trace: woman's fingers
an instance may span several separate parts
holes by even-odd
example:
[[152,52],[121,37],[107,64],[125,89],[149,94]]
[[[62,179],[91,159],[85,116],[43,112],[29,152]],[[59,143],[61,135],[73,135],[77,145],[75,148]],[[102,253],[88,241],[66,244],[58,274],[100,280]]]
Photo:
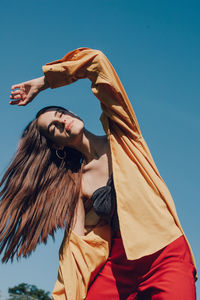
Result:
[[22,92],[20,91],[22,90],[18,89],[14,91],[11,91],[11,95],[16,95]]
[[8,103],[11,105],[13,105],[24,106],[30,102],[26,100],[22,100],[20,99],[18,100],[13,100]]
[[20,100],[21,99],[21,95],[17,95],[15,96],[10,96],[10,99],[16,100]]
[[15,105],[19,103],[21,101],[19,100],[11,100],[13,101],[9,101],[10,106],[11,105]]
[[22,82],[21,84],[12,85],[11,88],[11,90],[13,90],[17,88],[19,88],[19,89],[23,87],[23,86]]
[[20,93],[16,94],[11,94],[10,97],[12,99],[18,99],[22,98],[22,94]]
[[26,96],[22,94],[18,94],[16,95],[10,95],[10,99],[15,100],[25,100]]
[[20,101],[18,104],[18,106],[24,106],[30,102],[31,101]]
[[9,104],[13,105],[17,105],[21,106],[22,105],[26,105],[28,103],[27,98],[25,95],[21,94],[17,94],[15,95],[11,95],[10,97],[11,101],[9,101]]
[[[10,99],[19,100],[24,101],[27,97],[27,92],[26,94],[24,85],[14,85],[11,87],[11,92]],[[19,102],[13,101],[11,102],[8,103],[15,105],[13,104],[19,104]],[[12,89],[15,89],[14,92]]]
[[45,87],[44,76],[29,81],[23,82],[19,84],[12,85],[11,90],[10,98],[11,100],[9,103],[13,105],[17,104],[18,105],[20,106],[25,105],[32,101],[37,95],[39,92],[48,87]]

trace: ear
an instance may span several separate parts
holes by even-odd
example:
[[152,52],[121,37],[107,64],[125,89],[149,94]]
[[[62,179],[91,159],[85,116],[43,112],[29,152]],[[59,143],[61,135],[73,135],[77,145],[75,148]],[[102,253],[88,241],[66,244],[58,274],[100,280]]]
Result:
[[64,150],[64,146],[59,146],[55,144],[53,144],[52,147],[56,150]]

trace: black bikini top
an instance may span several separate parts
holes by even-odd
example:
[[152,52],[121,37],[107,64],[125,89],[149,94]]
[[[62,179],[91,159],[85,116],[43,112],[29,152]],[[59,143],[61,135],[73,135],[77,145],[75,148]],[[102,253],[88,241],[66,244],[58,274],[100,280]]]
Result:
[[114,186],[113,177],[111,174],[106,185],[106,186],[101,187],[96,190],[92,195],[91,199],[93,204],[93,208],[96,214],[102,218],[108,219],[110,222],[112,229],[115,231],[119,230],[119,225],[117,212],[116,199],[116,194]]

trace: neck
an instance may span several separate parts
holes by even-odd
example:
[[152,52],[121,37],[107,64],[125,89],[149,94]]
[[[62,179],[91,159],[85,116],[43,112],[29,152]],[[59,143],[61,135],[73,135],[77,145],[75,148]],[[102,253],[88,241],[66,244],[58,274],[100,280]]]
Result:
[[99,136],[95,135],[88,131],[89,130],[84,129],[84,130],[81,141],[80,142],[76,147],[77,150],[81,152],[85,156],[86,162],[87,163],[95,159],[98,159],[102,154],[108,141],[106,136]]

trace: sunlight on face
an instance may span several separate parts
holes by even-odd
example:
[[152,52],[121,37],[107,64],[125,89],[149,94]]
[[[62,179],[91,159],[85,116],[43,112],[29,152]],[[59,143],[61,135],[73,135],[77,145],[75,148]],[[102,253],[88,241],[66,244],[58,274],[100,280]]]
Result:
[[55,144],[61,146],[74,146],[74,142],[75,143],[79,140],[81,135],[82,135],[84,127],[84,124],[82,120],[71,112],[59,109],[53,109],[55,110],[50,110],[45,112],[38,117],[38,127],[41,132]]

